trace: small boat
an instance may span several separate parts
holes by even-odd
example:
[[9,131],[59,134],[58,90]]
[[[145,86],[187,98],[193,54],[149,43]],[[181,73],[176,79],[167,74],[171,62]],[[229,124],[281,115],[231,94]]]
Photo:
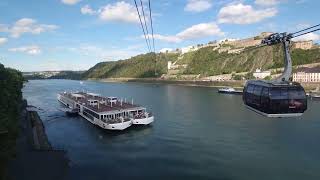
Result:
[[225,88],[220,88],[218,91],[218,93],[231,94],[241,94],[244,92],[237,90],[233,89],[235,88],[229,87],[223,87]]
[[320,100],[320,94],[312,94],[310,95],[311,99],[318,100]]

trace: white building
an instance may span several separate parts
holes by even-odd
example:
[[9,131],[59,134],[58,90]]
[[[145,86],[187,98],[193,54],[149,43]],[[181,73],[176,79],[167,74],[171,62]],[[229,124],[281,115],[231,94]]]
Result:
[[185,64],[175,64],[175,61],[173,64],[172,61],[168,61],[167,67],[169,71],[170,70],[183,69],[184,69],[188,66]]
[[261,69],[256,69],[256,70],[253,74],[254,77],[258,79],[263,79],[271,75],[271,71],[261,71]]
[[182,55],[183,54],[189,52],[198,50],[199,48],[195,46],[188,46],[186,47],[182,47],[181,50]]
[[298,68],[296,72],[297,73],[293,73],[293,81],[298,82],[320,82],[320,67],[309,68],[305,67],[306,68]]
[[312,48],[313,46],[313,41],[311,40],[307,41],[298,41],[293,43],[293,47],[297,49],[302,49],[307,50]]

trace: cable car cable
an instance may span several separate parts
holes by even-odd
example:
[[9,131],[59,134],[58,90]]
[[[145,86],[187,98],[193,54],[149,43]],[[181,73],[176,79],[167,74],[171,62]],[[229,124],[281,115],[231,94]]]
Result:
[[148,0],[149,13],[150,23],[151,33],[152,37],[152,41],[153,49],[155,56],[155,66],[154,71],[156,77],[157,75],[157,56],[155,48],[154,32],[153,28],[152,13],[151,7],[151,3],[150,1],[152,0]]
[[295,34],[308,30],[314,28],[318,26],[320,26],[320,24],[313,26],[299,31],[292,33],[291,32],[292,35]]
[[319,31],[320,29],[320,28],[318,29],[317,29],[307,32],[291,37],[293,38],[297,37],[307,34],[317,31]]
[[137,12],[139,17],[140,23],[141,26],[143,31],[145,40],[148,48],[149,52],[151,52],[151,49],[149,45],[148,41],[146,37],[146,33],[142,22],[139,10],[137,4],[136,0],[134,0]]
[[145,26],[145,28],[147,36],[148,41],[150,48],[151,51],[149,52],[152,52],[152,48],[151,44],[150,39],[148,28],[146,21],[146,15],[145,17],[144,7],[142,1],[143,0],[140,0],[141,8],[144,22]]
[[265,44],[261,44],[256,46],[246,48],[241,52],[244,52],[256,49],[261,48],[267,46],[269,46]]
[[150,0],[148,0],[149,11],[150,21],[151,29],[152,37],[153,49],[155,53],[155,48],[154,33],[153,26],[152,15],[151,4]]

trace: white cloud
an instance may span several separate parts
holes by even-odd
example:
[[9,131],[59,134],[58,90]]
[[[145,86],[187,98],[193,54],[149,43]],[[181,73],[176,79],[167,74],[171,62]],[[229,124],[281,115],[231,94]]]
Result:
[[182,39],[186,39],[184,40],[190,39],[194,39],[209,36],[214,35],[218,35],[220,36],[224,34],[220,29],[215,23],[200,23],[202,24],[193,25],[192,27],[188,28],[185,30],[176,35]]
[[0,32],[5,32],[10,33],[11,37],[16,38],[20,37],[21,35],[25,33],[38,34],[49,31],[52,31],[58,28],[59,27],[55,25],[43,24],[38,24],[36,20],[28,18],[23,18],[17,21],[11,26],[6,25],[2,24],[0,26]]
[[273,6],[279,3],[280,3],[281,0],[255,0],[255,4],[262,6]]
[[184,9],[185,11],[194,12],[202,12],[207,10],[211,8],[212,7],[212,3],[211,0],[188,0],[187,4]]
[[120,1],[112,4],[107,4],[106,6],[102,7],[97,10],[93,10],[89,5],[87,5],[81,8],[81,13],[83,14],[94,15],[98,15],[99,19],[103,21],[110,22],[114,22],[133,23],[139,23],[139,18],[136,11],[136,8],[130,4],[124,1]]
[[0,32],[7,32],[8,30],[8,29],[7,25],[3,24],[0,24]]
[[7,42],[7,38],[0,37],[0,45],[2,45],[6,43]]
[[81,13],[83,14],[87,14],[92,15],[98,13],[96,11],[92,9],[89,5],[86,5],[81,8]]
[[253,8],[251,5],[244,5],[240,3],[236,4],[231,4],[224,7],[220,9],[218,16],[218,21],[219,23],[240,24],[250,24],[262,21],[263,20],[274,16],[278,13],[276,8],[267,8],[258,10]]
[[154,38],[160,40],[164,41],[177,43],[182,41],[187,40],[196,39],[211,36],[220,36],[224,35],[224,31],[223,33],[216,23],[212,22],[210,23],[203,23],[195,25],[192,26],[186,29],[175,35],[170,36],[157,34],[154,35]]
[[104,21],[111,21],[131,23],[139,23],[139,21],[137,13],[135,9],[135,7],[130,4],[123,1],[119,2],[114,3],[116,4],[109,4],[99,10],[99,18]]
[[61,0],[61,2],[68,5],[72,5],[76,4],[82,0]]
[[15,48],[8,49],[10,50],[8,51],[15,52],[20,52],[25,53],[31,55],[37,55],[41,53],[41,49],[40,47],[35,45],[30,45],[32,46],[26,46]]
[[320,39],[320,35],[315,33],[308,33],[310,34],[306,34],[292,39],[294,40],[292,41],[309,41],[307,40],[319,41]]

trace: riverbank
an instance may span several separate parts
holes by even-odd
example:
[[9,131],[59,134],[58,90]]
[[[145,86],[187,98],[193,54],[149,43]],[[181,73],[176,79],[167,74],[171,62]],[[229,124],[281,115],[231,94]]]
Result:
[[161,84],[171,84],[187,86],[191,86],[210,87],[220,87],[231,86],[239,89],[244,87],[244,85],[245,81],[210,81],[190,80],[167,80],[156,78],[109,78],[105,79],[89,79],[87,80],[91,80],[103,82],[135,82],[142,83]]
[[65,177],[67,173],[69,165],[69,161],[67,157],[66,151],[54,149],[51,145],[46,134],[45,128],[42,121],[39,116],[34,107],[28,106],[26,101],[23,101],[23,107],[21,111],[21,115],[19,121],[19,135],[16,141],[16,150],[14,158],[9,161],[8,166],[8,179],[28,179],[32,180],[43,179],[61,179]]
[[[191,86],[210,87],[224,87],[228,86],[229,87],[233,87],[237,89],[241,89],[245,86],[245,81],[243,80],[220,81],[212,81],[192,80],[167,80],[156,78],[109,78],[105,79],[88,79],[91,80],[103,82],[136,82],[141,83],[162,84],[171,84],[187,86]],[[320,87],[320,83],[301,83],[307,93],[308,92],[313,91],[319,87]]]

